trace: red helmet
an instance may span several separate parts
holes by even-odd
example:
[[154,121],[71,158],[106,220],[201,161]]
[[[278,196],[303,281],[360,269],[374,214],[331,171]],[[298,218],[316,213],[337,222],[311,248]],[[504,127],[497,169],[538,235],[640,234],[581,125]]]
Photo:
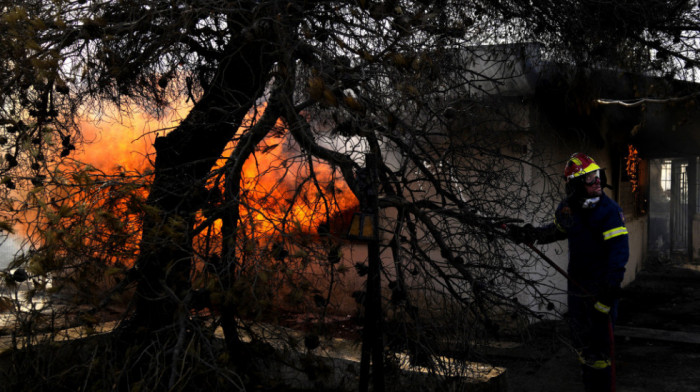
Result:
[[583,153],[574,153],[569,159],[566,164],[564,171],[565,176],[567,181],[574,178],[593,172],[597,170],[601,170],[600,166],[590,157]]

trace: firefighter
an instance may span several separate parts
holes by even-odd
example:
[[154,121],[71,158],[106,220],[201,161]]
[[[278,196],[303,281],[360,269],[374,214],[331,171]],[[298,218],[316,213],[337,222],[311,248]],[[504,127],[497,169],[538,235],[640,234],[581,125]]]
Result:
[[578,352],[582,367],[583,382],[586,391],[614,391],[614,363],[611,354],[613,346],[613,327],[616,319],[619,293],[629,255],[628,234],[621,208],[603,192],[606,182],[605,171],[590,157],[582,152],[571,155],[565,166],[566,198],[557,207],[553,222],[541,227],[509,225],[509,233],[516,242],[544,244],[567,238],[569,247],[568,288],[569,323],[574,346]]

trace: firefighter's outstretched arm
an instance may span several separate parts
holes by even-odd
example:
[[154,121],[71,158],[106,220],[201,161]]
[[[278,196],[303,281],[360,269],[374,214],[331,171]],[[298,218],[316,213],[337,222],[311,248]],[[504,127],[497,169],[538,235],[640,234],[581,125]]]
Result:
[[523,225],[521,226],[512,224],[507,226],[507,231],[510,239],[517,244],[523,243],[526,244],[546,244],[568,238],[566,232],[559,229],[555,223],[552,223],[547,225],[539,227],[535,227],[530,224]]

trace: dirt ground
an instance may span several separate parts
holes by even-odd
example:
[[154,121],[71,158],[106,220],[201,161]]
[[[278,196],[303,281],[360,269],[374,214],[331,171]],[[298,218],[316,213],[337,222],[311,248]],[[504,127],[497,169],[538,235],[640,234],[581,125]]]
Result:
[[[615,349],[617,392],[673,392],[700,391],[700,266],[684,264],[656,264],[648,267],[638,275],[637,280],[624,289],[621,299]],[[491,363],[507,367],[508,392],[583,392],[578,361],[566,344],[567,328],[563,322],[551,322],[538,327],[525,345],[495,353]]]
[[[674,264],[652,264],[639,273],[635,282],[623,289],[616,337],[616,348],[617,392],[700,392],[700,265]],[[482,358],[486,363],[505,368],[505,380],[499,379],[494,388],[487,389],[514,392],[583,392],[578,361],[571,349],[567,346],[568,328],[564,321],[547,321],[536,326],[524,343],[499,349],[493,348]]]

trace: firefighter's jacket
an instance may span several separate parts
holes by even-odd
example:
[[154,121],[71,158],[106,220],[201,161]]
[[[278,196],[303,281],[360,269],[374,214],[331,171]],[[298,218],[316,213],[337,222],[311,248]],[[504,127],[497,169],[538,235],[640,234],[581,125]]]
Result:
[[[625,267],[629,257],[628,233],[622,211],[618,204],[603,193],[596,204],[591,208],[576,207],[570,206],[568,201],[561,202],[556,210],[554,222],[541,228],[538,238],[538,243],[546,243],[561,239],[568,238],[569,252],[568,273],[571,280],[584,287],[586,291],[596,295],[602,290],[619,289],[624,276]],[[569,282],[569,290],[578,291],[573,283]]]

